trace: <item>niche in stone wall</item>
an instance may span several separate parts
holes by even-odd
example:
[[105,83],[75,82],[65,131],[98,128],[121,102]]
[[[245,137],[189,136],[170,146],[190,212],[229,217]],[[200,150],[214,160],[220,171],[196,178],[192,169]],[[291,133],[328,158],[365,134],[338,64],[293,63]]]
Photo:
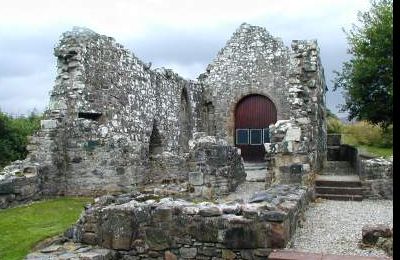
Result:
[[202,111],[202,122],[203,128],[202,130],[208,134],[206,135],[210,135],[213,136],[216,134],[215,115],[215,108],[212,102],[206,102],[203,104]]
[[96,112],[78,112],[78,118],[82,118],[91,120],[96,121],[98,121],[102,115],[102,113]]
[[190,114],[190,106],[189,102],[188,95],[186,88],[183,88],[181,94],[180,102],[179,123],[179,128],[180,132],[179,137],[179,144],[181,151],[186,152],[190,151],[189,150],[189,144],[188,144],[191,137],[191,133]]
[[154,121],[152,131],[150,136],[149,147],[149,155],[150,157],[153,155],[161,154],[163,150],[162,145],[162,139],[158,129],[156,121]]

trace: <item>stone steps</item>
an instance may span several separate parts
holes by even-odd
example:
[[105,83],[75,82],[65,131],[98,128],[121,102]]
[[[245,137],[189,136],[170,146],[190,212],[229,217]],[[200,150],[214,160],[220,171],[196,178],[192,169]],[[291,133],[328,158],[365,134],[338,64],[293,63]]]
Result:
[[358,175],[348,175],[344,176],[330,175],[318,175],[315,180],[315,183],[316,187],[361,187],[361,183]]
[[363,189],[360,181],[359,176],[355,175],[337,176],[339,175],[317,175],[315,182],[315,187],[316,197],[333,200],[342,200],[361,201],[363,198]]
[[350,175],[354,174],[354,170],[351,165],[348,161],[326,161],[325,166],[323,171],[323,175]]
[[266,169],[266,164],[264,163],[244,163],[244,165],[245,171],[250,170],[250,171],[253,170],[261,170]]
[[320,186],[316,187],[316,193],[321,194],[329,194],[342,195],[343,193],[344,190],[345,192],[345,194],[352,195],[358,195],[362,196],[363,194],[364,188],[360,187],[337,187],[323,186]]
[[286,250],[276,250],[278,251],[274,251],[269,255],[268,259],[271,260],[387,260],[392,258],[386,257],[372,257],[368,256],[338,255],[318,253],[302,252]]
[[328,194],[317,194],[315,195],[319,198],[331,200],[348,201],[361,201],[363,200],[363,196],[361,195],[352,195],[344,194],[346,195]]

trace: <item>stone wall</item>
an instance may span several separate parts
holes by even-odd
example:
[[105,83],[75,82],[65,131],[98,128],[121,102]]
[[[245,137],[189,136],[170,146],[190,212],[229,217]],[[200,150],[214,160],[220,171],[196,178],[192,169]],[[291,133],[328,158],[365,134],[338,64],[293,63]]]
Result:
[[362,185],[364,189],[364,197],[370,199],[388,199],[393,200],[393,157],[390,160],[379,158],[360,160],[359,169],[359,174]]
[[[290,183],[304,181],[310,173],[318,170],[325,155],[325,104],[324,100],[325,84],[316,41],[294,41],[290,50],[278,39],[271,36],[264,28],[242,24],[198,81],[185,80],[171,70],[162,68],[152,70],[150,65],[141,61],[111,37],[101,35],[87,29],[77,28],[63,34],[54,51],[57,61],[57,75],[54,87],[50,95],[50,103],[41,124],[41,130],[31,138],[28,148],[30,153],[24,161],[24,167],[36,167],[39,191],[44,195],[93,195],[128,192],[147,185],[169,182],[188,182],[190,173],[204,171],[193,168],[194,163],[189,144],[195,134],[202,131],[208,136],[215,136],[217,140],[225,139],[225,145],[233,145],[234,115],[236,105],[245,95],[260,94],[269,97],[277,108],[278,120],[290,120],[292,127],[284,130],[271,127],[271,146],[284,147],[269,154],[271,178],[267,185],[273,182]],[[240,174],[231,182],[219,182],[218,178],[213,181],[215,190],[221,194],[234,189],[241,178]],[[234,148],[220,148],[230,156],[218,159],[229,161],[213,168],[222,169],[234,161],[239,162]],[[300,175],[287,174],[287,169],[295,169],[297,173],[301,164]],[[236,174],[234,170],[225,175]]]
[[135,194],[120,196],[107,196],[99,198],[96,203],[86,209],[84,213],[72,231],[75,241],[116,250],[123,255],[129,255],[131,259],[155,257],[161,257],[168,254],[179,259],[213,259],[217,258],[232,259],[265,259],[274,248],[283,248],[294,232],[300,217],[310,198],[310,190],[305,187],[284,185],[272,186],[265,193],[254,196],[251,203],[245,204],[234,202],[223,204],[216,204],[209,202],[194,203],[183,200],[168,198],[160,199],[150,194]]
[[244,97],[251,94],[260,94],[269,98],[274,104],[277,110],[277,119],[289,119],[290,108],[287,104],[289,83],[289,72],[290,64],[288,48],[283,44],[282,40],[275,38],[268,33],[264,28],[243,23],[233,35],[224,48],[220,50],[217,56],[207,68],[205,73],[200,75],[199,79],[205,86],[204,103],[212,103],[215,109],[214,118],[216,129],[216,135],[225,139],[229,144],[234,145],[234,125],[236,104]]
[[325,103],[325,94],[326,88],[323,69],[319,57],[319,50],[316,41],[292,41],[291,66],[288,91],[289,95],[288,101],[290,112],[288,120],[280,120],[274,125],[270,127],[270,137],[271,143],[265,143],[268,166],[271,173],[271,181],[285,183],[299,183],[309,184],[315,174],[322,170],[326,155],[327,146],[326,145],[326,127],[325,116],[326,112]]
[[41,179],[41,189],[44,194],[82,194],[93,195],[108,192],[125,192],[144,184],[173,178],[181,173],[187,178],[186,158],[189,151],[188,143],[198,128],[200,112],[197,106],[201,99],[202,87],[199,83],[185,80],[170,70],[161,68],[153,70],[116,42],[111,37],[103,36],[86,29],[75,28],[73,31],[64,33],[55,51],[58,73],[55,84],[50,96],[50,104],[42,122],[42,128],[37,135],[33,136],[30,143],[31,150],[26,164],[39,164],[38,174]]

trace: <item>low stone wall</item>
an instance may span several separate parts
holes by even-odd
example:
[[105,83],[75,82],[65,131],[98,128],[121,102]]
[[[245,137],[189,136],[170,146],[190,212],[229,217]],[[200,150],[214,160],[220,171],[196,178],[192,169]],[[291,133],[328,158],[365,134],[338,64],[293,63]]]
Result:
[[358,172],[364,189],[364,197],[370,199],[393,199],[393,159],[389,160],[384,159],[380,158],[375,158],[373,159],[359,160],[359,168]]
[[39,186],[40,182],[37,172],[37,168],[33,166],[26,167],[23,161],[16,161],[12,164],[4,168],[0,175],[0,209],[6,208],[30,201],[39,199],[41,195]]
[[161,258],[168,255],[172,259],[234,259],[265,259],[274,248],[283,248],[294,232],[301,215],[307,205],[311,195],[311,190],[305,187],[294,185],[276,185],[261,193],[256,195],[246,204],[235,202],[223,204],[215,204],[211,202],[196,203],[178,199],[168,198],[158,199],[155,195],[138,193],[127,195],[100,197],[94,204],[87,208],[71,232],[74,241],[116,250],[121,254],[133,259]]

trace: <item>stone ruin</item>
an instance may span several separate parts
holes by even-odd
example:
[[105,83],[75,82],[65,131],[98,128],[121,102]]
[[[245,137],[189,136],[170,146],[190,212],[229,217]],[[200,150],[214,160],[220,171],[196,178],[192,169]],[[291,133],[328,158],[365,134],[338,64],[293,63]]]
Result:
[[[104,204],[99,202],[86,209],[70,237],[78,241],[116,250],[135,251],[132,257],[149,257],[149,252],[162,257],[166,251],[179,255],[194,255],[204,259],[221,256],[225,249],[243,259],[263,258],[275,247],[283,247],[290,237],[310,197],[309,185],[323,166],[326,156],[325,94],[326,86],[316,40],[305,41],[293,40],[290,49],[280,39],[272,36],[263,28],[243,23],[208,67],[196,80],[188,80],[165,68],[152,69],[150,64],[144,63],[112,38],[79,27],[64,33],[54,51],[57,61],[57,75],[40,131],[31,137],[28,147],[28,157],[5,168],[0,176],[0,209],[35,199],[58,195],[70,195],[111,196],[111,200]],[[253,151],[267,167],[265,178],[265,198],[259,202],[241,201],[228,205],[212,203],[237,189],[246,178],[243,162],[251,158]],[[260,106],[269,107],[262,125],[241,125],[253,113],[248,108]],[[200,253],[203,247],[215,248],[216,253]],[[202,235],[198,228],[209,229],[209,234]],[[237,111],[242,104],[242,108],[244,116]],[[197,204],[196,200],[209,202]]]

